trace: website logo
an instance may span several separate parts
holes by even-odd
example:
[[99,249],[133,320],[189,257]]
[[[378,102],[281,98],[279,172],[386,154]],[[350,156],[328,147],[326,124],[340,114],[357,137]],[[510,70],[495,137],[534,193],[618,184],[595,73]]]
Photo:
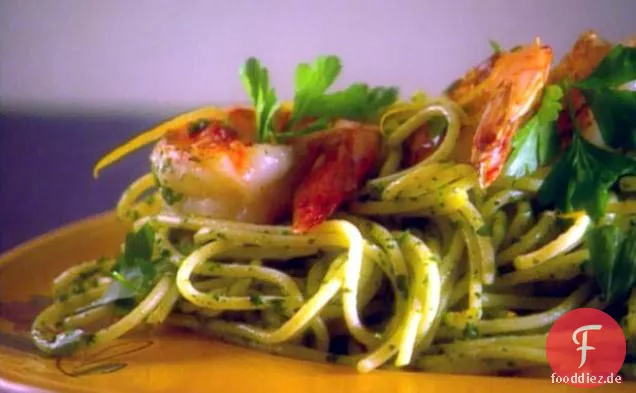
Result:
[[621,327],[612,317],[600,310],[587,308],[581,308],[569,312],[565,314],[555,322],[548,334],[546,346],[546,353],[549,364],[553,371],[552,382],[557,383],[567,383],[571,385],[582,387],[590,387],[602,385],[606,383],[621,383],[622,380],[618,373],[624,362],[626,353],[626,341]]

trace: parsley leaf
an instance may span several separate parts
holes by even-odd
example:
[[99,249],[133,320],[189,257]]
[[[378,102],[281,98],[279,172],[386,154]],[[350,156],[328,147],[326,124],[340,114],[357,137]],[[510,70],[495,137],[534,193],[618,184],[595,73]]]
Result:
[[590,254],[590,259],[594,276],[603,293],[604,298],[608,302],[618,299],[626,295],[636,282],[636,230],[632,229],[625,234],[618,227],[611,225],[605,225],[591,229],[587,234],[586,239]]
[[154,279],[156,275],[156,267],[150,262],[141,262],[144,260],[137,260],[138,265],[118,267],[110,273],[114,279],[102,297],[90,305],[91,308],[108,304],[113,303],[117,306],[124,309],[130,309],[134,307],[135,300],[141,297],[147,293],[151,287],[151,283]]
[[557,119],[562,108],[561,100],[563,97],[563,92],[560,86],[556,85],[548,85],[545,89],[541,104],[536,116],[539,118],[540,123],[546,123],[553,122]]
[[603,59],[588,78],[575,84],[581,91],[590,107],[605,142],[611,147],[632,149],[636,148],[636,92],[622,89],[627,83],[636,80],[636,48],[626,47],[622,45],[616,45]]
[[291,128],[308,113],[316,112],[319,108],[315,108],[316,101],[324,96],[327,90],[334,83],[341,71],[342,67],[340,59],[335,56],[321,56],[316,59],[313,64],[302,63],[297,66],[295,76],[295,92],[293,112],[290,120]]
[[277,99],[276,92],[270,85],[268,70],[255,58],[249,58],[241,70],[240,74],[245,88],[248,92],[253,104],[256,116],[257,134],[257,141],[260,142],[275,140],[275,134],[272,130],[272,124],[274,116],[279,105]]
[[125,244],[123,256],[125,261],[131,261],[137,259],[150,260],[153,251],[155,235],[153,228],[150,225],[146,224],[136,232],[127,234]]
[[500,44],[496,41],[491,39],[490,38],[489,43],[494,53],[500,53],[502,50]]
[[295,115],[301,117],[314,117],[331,119],[336,118],[343,118],[351,120],[367,120],[373,117],[382,109],[392,104],[397,99],[397,90],[394,88],[387,88],[381,87],[371,88],[367,85],[358,83],[352,85],[344,90],[329,94],[313,97],[312,101],[305,103],[304,112],[299,109],[294,109]]
[[531,173],[553,160],[559,152],[560,144],[559,136],[556,129],[556,121],[562,106],[561,101],[564,92],[558,85],[550,85],[545,88],[540,107],[536,114],[530,118],[526,124],[517,131],[512,140],[512,150],[504,170],[505,175],[511,177],[521,177]]
[[114,279],[103,296],[87,307],[92,308],[112,303],[127,308],[133,305],[137,299],[143,298],[152,288],[160,274],[172,267],[169,261],[165,259],[152,260],[155,237],[155,233],[151,226],[146,224],[137,231],[127,234],[123,252],[119,257],[110,274]]
[[592,218],[597,219],[604,214],[608,196],[608,190],[621,176],[632,173],[636,173],[636,160],[599,148],[585,140],[577,133],[567,151],[556,163],[538,191],[538,199],[540,206],[553,205],[563,211],[585,209]]
[[[342,69],[341,60],[336,56],[320,56],[312,64],[302,63],[297,66],[295,74],[295,90],[293,108],[290,118],[282,132],[278,132],[273,129],[273,118],[279,107],[275,91],[270,85],[268,71],[254,58],[249,58],[241,71],[242,80],[255,108],[257,127],[257,142],[269,142],[276,143],[278,139],[298,136],[325,129],[332,120],[339,118],[362,121],[373,119],[381,110],[395,102],[398,97],[398,89],[393,87],[378,87],[372,88],[365,84],[356,83],[343,90],[330,93],[327,92],[337,79]],[[297,124],[304,119],[315,120],[301,129],[297,129]]]
[[296,68],[294,106],[288,129],[293,127],[303,118],[313,117],[326,121],[336,118],[343,118],[351,120],[366,120],[372,118],[382,109],[392,104],[397,98],[399,91],[395,88],[380,87],[372,88],[365,84],[356,83],[343,90],[332,93],[327,93],[341,72],[342,66],[339,58],[335,56],[322,56],[317,58],[313,64],[302,63]]
[[588,78],[577,83],[576,86],[582,89],[609,88],[616,88],[636,79],[636,48],[626,46],[619,44],[612,48],[612,49],[603,59]]

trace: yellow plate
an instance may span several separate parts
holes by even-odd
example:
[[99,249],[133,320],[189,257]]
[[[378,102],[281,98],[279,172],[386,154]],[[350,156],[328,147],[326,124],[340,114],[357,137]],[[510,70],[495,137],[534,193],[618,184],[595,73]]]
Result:
[[[130,337],[76,359],[53,360],[42,357],[35,352],[27,336],[29,326],[38,310],[45,306],[52,278],[69,265],[100,256],[115,254],[125,232],[111,213],[81,221],[34,240],[0,257],[0,392],[22,392],[35,390],[73,392],[195,392],[262,391],[293,392],[307,391],[351,393],[377,391],[405,392],[426,391],[450,391],[454,393],[499,391],[519,393],[541,391],[546,392],[581,391],[575,387],[551,384],[549,378],[515,378],[456,376],[379,370],[363,376],[346,367],[287,359],[221,343],[186,332],[163,332]],[[604,392],[623,392],[634,391],[636,383],[603,386]]]

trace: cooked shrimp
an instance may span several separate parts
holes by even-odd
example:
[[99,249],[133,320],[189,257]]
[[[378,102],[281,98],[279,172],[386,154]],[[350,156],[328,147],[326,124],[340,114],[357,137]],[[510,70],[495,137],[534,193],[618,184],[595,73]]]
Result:
[[[473,106],[473,111],[479,118],[474,134],[470,161],[478,168],[480,184],[485,187],[491,184],[500,174],[511,149],[511,141],[515,132],[534,106],[540,96],[547,79],[552,59],[552,49],[537,42],[513,52],[502,53],[494,57],[488,77],[482,83],[478,72],[476,81],[465,81],[474,86],[474,90],[464,95],[458,95],[458,90],[449,93],[450,97],[464,107]],[[470,110],[468,113],[470,125]]]
[[[559,83],[566,80],[573,83],[578,82],[588,77],[610,51],[614,44],[600,37],[593,31],[586,31],[578,37],[573,47],[561,60],[551,73],[549,79],[551,83]],[[608,148],[595,121],[592,113],[581,92],[575,88],[570,88],[563,99],[571,101],[567,104],[573,106],[562,111],[559,118],[558,125],[563,145],[568,145],[572,137],[573,127],[569,111],[573,109],[577,124],[582,136],[590,142],[600,147]],[[636,46],[636,38],[632,37],[621,43],[627,46]],[[630,90],[630,85],[624,87]]]
[[[573,83],[587,78],[611,49],[612,44],[601,38],[593,31],[586,31],[578,37],[572,49],[564,56],[551,73],[549,78],[551,83],[559,83],[567,80]],[[600,146],[604,145],[603,139],[597,129],[593,116],[582,95],[578,89],[572,88],[564,95],[564,101],[569,100],[560,115],[558,122],[558,127],[563,145],[568,145],[572,138],[573,126],[569,110],[573,110],[578,125],[584,138],[593,143]],[[573,108],[567,108],[570,104]]]
[[[292,170],[294,163],[294,153],[292,147],[283,145],[253,144],[245,141],[249,136],[249,127],[232,128],[219,121],[202,121],[187,128],[172,131],[157,143],[151,155],[152,167],[162,188],[165,201],[181,213],[202,215],[214,218],[234,220],[255,223],[273,223],[288,208],[291,201]],[[233,112],[237,117],[232,123],[237,125],[238,112]],[[249,116],[249,111],[242,114]],[[242,136],[237,130],[241,130]]]
[[[448,96],[465,110],[466,118],[453,154],[453,159],[465,162],[470,161],[478,169],[480,184],[484,187],[489,186],[500,174],[511,149],[511,140],[515,132],[531,112],[541,93],[546,82],[552,58],[552,51],[550,47],[541,44],[537,42],[511,52],[503,52],[494,54],[483,63],[472,69],[449,89]],[[410,150],[414,151],[423,140],[431,145],[432,141],[414,136],[411,140]],[[426,153],[431,149],[422,149]]]
[[557,65],[553,69],[549,77],[550,83],[558,83],[568,78],[572,82],[577,82],[588,77],[600,62],[612,48],[612,44],[601,38],[593,31],[586,31],[578,37],[571,51],[565,55]]
[[[333,128],[291,140],[288,144],[277,145],[252,143],[254,132],[254,113],[251,108],[235,107],[227,110],[223,120],[202,120],[182,129],[172,131],[157,143],[151,155],[152,168],[162,188],[165,202],[180,213],[203,215],[208,217],[263,224],[275,223],[293,208],[293,223],[295,231],[304,232],[328,218],[357,189],[373,167],[379,154],[381,138],[378,127],[364,125],[355,122],[339,121]],[[288,111],[282,110],[277,115],[277,122],[281,128],[289,116]]]
[[318,224],[333,214],[362,184],[373,168],[380,151],[381,140],[379,127],[351,122],[341,122],[335,125],[334,129],[313,134],[297,142],[305,162],[310,166],[309,171],[295,191],[293,205],[293,226],[296,231],[303,232]]

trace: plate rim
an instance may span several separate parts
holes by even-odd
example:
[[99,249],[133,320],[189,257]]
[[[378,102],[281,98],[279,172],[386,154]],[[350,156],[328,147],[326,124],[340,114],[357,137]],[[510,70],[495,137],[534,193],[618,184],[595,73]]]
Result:
[[[49,243],[54,243],[60,239],[71,236],[80,232],[97,229],[106,225],[122,225],[122,229],[124,223],[118,220],[116,210],[106,210],[62,225],[37,236],[31,238],[0,254],[0,272],[8,265],[31,251]],[[103,393],[107,391],[96,386],[92,387],[84,386],[63,386],[56,381],[36,376],[34,379],[25,378],[23,374],[4,369],[0,374],[0,390],[6,389],[9,393],[21,393],[25,392],[48,393],[63,391],[78,393]],[[542,386],[547,387],[548,380],[544,378],[521,378],[500,376],[478,375],[458,375],[439,373],[432,374],[449,378],[449,386],[452,390],[454,384],[452,380],[454,376],[476,378],[476,382],[483,381],[500,382],[502,387],[514,389],[514,385],[507,385],[507,383],[527,383],[536,382],[536,390]],[[631,386],[636,388],[636,381],[627,381],[620,385],[614,384],[609,386],[609,391],[622,393]],[[563,384],[558,390],[570,391],[573,387]],[[478,389],[473,392],[480,393]]]
[[85,230],[93,227],[103,225],[107,220],[117,219],[115,210],[108,210],[98,213],[92,214],[83,218],[66,223],[54,228],[52,228],[41,234],[31,237],[0,253],[0,269],[12,262],[13,259],[18,259],[20,255],[27,253],[30,249],[37,248],[46,243],[54,241],[58,238],[66,237],[76,232]]

